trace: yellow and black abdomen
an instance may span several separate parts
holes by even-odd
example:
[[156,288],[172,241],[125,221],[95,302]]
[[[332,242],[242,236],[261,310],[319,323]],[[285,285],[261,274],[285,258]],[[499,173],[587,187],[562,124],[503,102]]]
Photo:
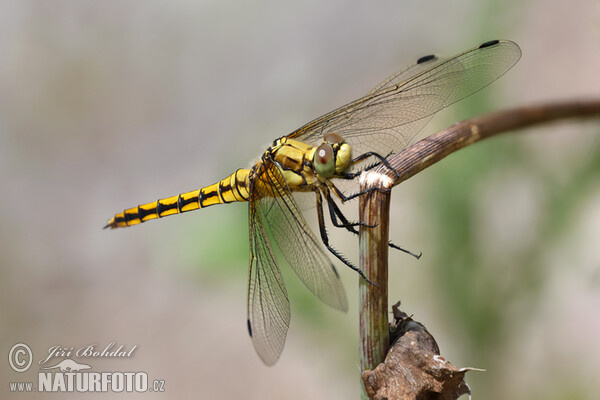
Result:
[[127,209],[111,218],[104,228],[115,228],[131,226],[150,220],[194,210],[217,204],[248,201],[249,197],[249,178],[250,170],[244,169],[238,169],[237,171],[226,178],[212,185],[193,191],[180,194],[177,196],[161,199],[154,202],[140,205]]

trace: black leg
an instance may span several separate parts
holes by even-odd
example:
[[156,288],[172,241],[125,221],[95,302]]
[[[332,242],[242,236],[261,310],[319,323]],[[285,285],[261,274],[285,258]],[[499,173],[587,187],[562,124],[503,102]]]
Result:
[[370,192],[373,190],[388,190],[390,189],[371,188],[366,190],[360,191],[351,195],[347,196],[343,193],[330,181],[328,187],[329,188],[334,192],[336,196],[342,200],[342,202],[346,202],[347,201],[355,198],[359,196]]
[[368,171],[382,164],[380,163],[373,163],[358,171],[345,173],[344,174],[340,176],[336,176],[336,178],[338,178],[348,180],[353,180],[363,172]]
[[397,250],[401,251],[418,259],[422,256],[422,252],[420,252],[417,256],[417,254],[412,252],[397,245],[396,245],[390,241],[387,245]]
[[[326,196],[332,221],[335,227],[343,227],[354,234],[358,235],[358,231],[354,230],[354,226],[360,226],[373,227],[366,224],[362,222],[354,223],[349,223],[347,219],[343,214],[333,199],[327,190]],[[422,255],[421,251],[418,255],[393,243],[394,242],[388,241],[388,246],[401,251],[414,257],[419,260]],[[336,216],[341,220],[341,224],[336,224],[337,221]],[[334,185],[334,190],[337,190]]]
[[[347,196],[342,192],[330,181],[328,187],[328,188],[332,189],[335,194],[339,198],[344,202],[348,201],[365,194],[369,193],[374,190],[381,191],[388,191],[392,188],[382,188],[374,187],[357,192]],[[336,178],[345,179],[354,179],[347,177],[352,174],[347,174],[343,176],[336,176]]]
[[[355,234],[358,234],[358,231],[353,228],[357,226],[374,227],[361,222],[351,223],[344,215],[335,202],[331,196],[329,191],[327,190],[325,195],[328,205],[331,220],[334,226],[341,228],[345,228],[349,231]],[[342,223],[337,222],[338,217]]]
[[318,221],[321,238],[326,248],[335,256],[346,265],[355,271],[367,282],[375,286],[378,286],[370,281],[359,268],[353,265],[350,261],[346,260],[343,256],[330,246],[328,236],[326,230],[324,219],[323,211],[322,198],[320,192],[316,190],[317,207],[317,211]]
[[[386,167],[392,171],[393,171],[396,176],[396,178],[399,178],[399,175],[397,171],[391,166],[387,160],[387,156],[385,157],[375,152],[368,152],[364,153],[352,160],[351,165],[353,165],[371,156],[378,158]],[[364,169],[362,171],[371,169],[375,166],[379,164],[374,164]],[[388,156],[391,154],[389,152]]]
[[374,187],[357,192],[347,196],[340,191],[334,186],[332,186],[336,195],[344,202],[351,200],[365,194],[369,193],[373,191],[382,191],[386,192],[390,190],[392,189],[390,188],[386,188],[388,189],[382,188]]

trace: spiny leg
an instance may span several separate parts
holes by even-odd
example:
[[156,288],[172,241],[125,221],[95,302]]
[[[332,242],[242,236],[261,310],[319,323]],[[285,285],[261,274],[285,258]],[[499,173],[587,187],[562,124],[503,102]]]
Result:
[[[374,168],[382,163],[396,175],[396,178],[400,178],[398,172],[388,163],[387,158],[375,152],[365,152],[351,161],[351,166],[371,156],[378,158],[382,162],[372,164],[356,172],[349,172],[338,174],[337,173],[336,178],[347,180],[352,180],[364,172]],[[337,196],[344,202],[351,200],[359,196],[370,192],[374,190],[383,191],[387,191],[391,189],[387,189],[374,187],[357,192],[347,196],[340,191],[335,185],[331,185],[331,187]]]
[[[355,198],[365,194],[369,193],[374,190],[387,192],[392,188],[386,188],[372,187],[352,194],[347,196],[342,192],[334,185],[330,182],[331,183],[327,186],[333,190],[333,191],[344,203]],[[352,178],[348,178],[344,176],[336,176],[336,178],[347,179],[354,179]]]
[[[326,198],[328,205],[332,222],[336,227],[342,227],[355,234],[358,235],[358,231],[353,227],[358,226],[373,227],[375,226],[370,226],[362,222],[354,223],[350,223],[339,208],[331,196],[329,191],[326,191]],[[422,251],[418,255],[393,243],[394,242],[388,241],[388,246],[401,251],[414,257],[419,260],[422,255]],[[337,194],[339,191],[333,184],[332,187]],[[342,224],[336,224],[338,217]],[[388,189],[380,189],[383,190],[390,190]]]
[[[351,161],[351,165],[354,165],[372,156],[378,158],[389,170],[393,171],[396,176],[396,179],[400,177],[398,173],[389,163],[386,158],[393,153],[390,153],[385,157],[375,152],[367,152],[362,154],[355,158]],[[367,171],[379,165],[377,162],[359,171],[352,173],[350,173],[347,175],[355,177],[364,171]]]
[[[345,228],[352,233],[358,235],[358,231],[354,228],[357,226],[363,226],[371,228],[376,227],[367,224],[363,222],[351,223],[345,216],[340,209],[331,196],[327,192],[327,200],[330,217],[334,226],[341,228]],[[337,222],[338,217],[341,222]]]
[[[373,227],[366,224],[362,222],[350,222],[343,214],[331,196],[328,186],[323,186],[321,189],[326,199],[328,206],[329,213],[332,224],[336,227],[340,228],[344,228],[353,233],[358,234],[358,231],[353,227],[360,226]],[[338,222],[338,218],[339,218],[341,222]]]
[[317,212],[319,228],[322,241],[326,248],[335,256],[346,265],[355,271],[367,282],[377,287],[377,285],[370,281],[358,267],[354,266],[351,262],[346,259],[332,247],[329,243],[329,239],[326,230],[323,212],[323,209],[321,193],[317,189],[316,193],[317,207]]
[[397,245],[390,241],[388,242],[388,246],[405,253],[412,256],[416,258],[417,260],[421,258],[422,254],[422,252],[419,252],[419,254],[414,253]]

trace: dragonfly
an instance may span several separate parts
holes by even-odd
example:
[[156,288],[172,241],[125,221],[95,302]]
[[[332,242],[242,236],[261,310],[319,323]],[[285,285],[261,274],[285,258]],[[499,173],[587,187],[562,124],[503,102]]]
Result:
[[[275,140],[252,167],[238,170],[220,181],[202,188],[126,209],[111,218],[104,228],[130,227],[150,220],[220,204],[248,202],[250,255],[247,297],[247,327],[256,352],[265,364],[273,365],[279,358],[284,346],[290,321],[289,300],[279,264],[288,264],[308,289],[324,303],[345,312],[348,306],[344,289],[335,266],[322,246],[368,281],[363,273],[330,245],[325,226],[323,198],[327,205],[333,225],[357,233],[356,226],[362,223],[350,223],[335,202],[344,202],[355,196],[340,188],[340,183],[356,181],[360,172],[376,164],[386,163],[386,157],[407,147],[436,112],[484,88],[508,71],[520,58],[522,52],[516,43],[505,40],[492,40],[446,59],[433,55],[425,56],[389,77],[364,96],[332,111]],[[309,227],[293,194],[302,192],[315,194],[320,241]]]

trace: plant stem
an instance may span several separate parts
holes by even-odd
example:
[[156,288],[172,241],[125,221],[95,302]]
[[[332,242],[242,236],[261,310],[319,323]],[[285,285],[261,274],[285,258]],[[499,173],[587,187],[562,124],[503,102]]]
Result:
[[389,216],[391,188],[392,180],[381,174],[369,172],[364,174],[372,179],[361,179],[361,190],[376,188],[387,190],[372,190],[359,198],[360,219],[366,226],[361,226],[359,243],[360,249],[360,267],[372,284],[361,279],[359,283],[359,315],[360,361],[361,372],[369,369],[373,369],[384,360],[389,347],[388,304],[388,256]]

